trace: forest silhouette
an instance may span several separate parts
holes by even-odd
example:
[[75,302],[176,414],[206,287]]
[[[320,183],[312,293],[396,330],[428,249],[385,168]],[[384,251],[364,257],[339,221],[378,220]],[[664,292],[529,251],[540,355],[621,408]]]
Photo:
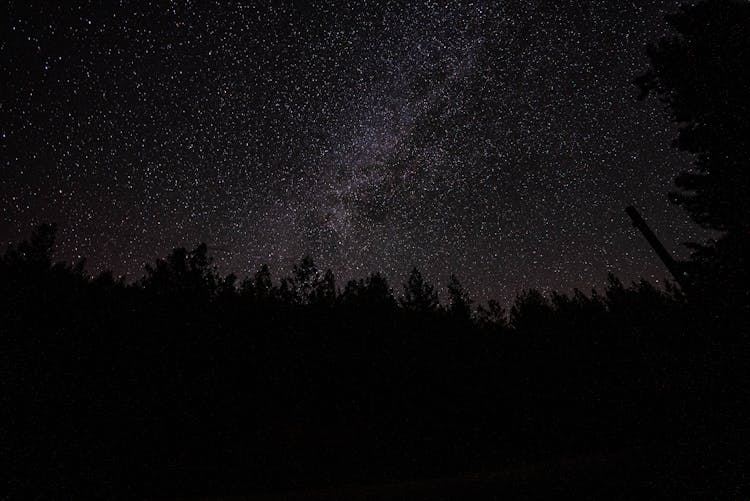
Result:
[[750,305],[750,94],[750,3],[712,0],[682,9],[670,19],[675,33],[649,48],[649,70],[635,82],[645,95],[654,94],[668,107],[681,130],[675,145],[695,155],[696,165],[677,178],[674,201],[684,206],[696,223],[718,232],[714,241],[692,244],[693,257],[678,263],[691,287],[657,287],[644,280],[625,285],[612,274],[605,290],[573,293],[523,291],[507,309],[495,301],[476,306],[454,275],[449,280],[445,304],[415,267],[402,287],[393,287],[379,272],[341,285],[308,256],[277,280],[266,265],[247,278],[219,274],[204,243],[191,250],[180,248],[145,268],[145,276],[129,284],[106,271],[92,278],[81,263],[54,262],[55,225],[41,224],[27,240],[9,247],[0,260],[0,306],[4,455],[9,459],[7,491],[12,497],[123,497],[239,494],[351,484],[372,484],[502,469],[556,457],[628,450],[660,450],[659,465],[633,469],[627,486],[639,485],[650,494],[748,493],[747,418]]

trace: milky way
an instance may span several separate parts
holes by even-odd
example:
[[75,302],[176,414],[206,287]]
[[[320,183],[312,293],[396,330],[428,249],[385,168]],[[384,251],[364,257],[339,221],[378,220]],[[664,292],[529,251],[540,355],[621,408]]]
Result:
[[600,287],[610,271],[625,279],[664,279],[666,272],[622,212],[625,205],[636,204],[668,247],[685,256],[678,244],[701,236],[682,211],[666,200],[675,174],[688,167],[691,160],[670,147],[676,133],[668,115],[656,101],[639,102],[632,81],[646,66],[645,46],[666,32],[664,16],[681,2],[527,1],[499,2],[288,2],[286,6],[212,2],[108,2],[77,6],[11,2],[3,16],[0,205],[0,239],[7,244],[27,235],[34,223],[55,220],[60,226],[60,258],[88,257],[88,270],[110,269],[136,279],[145,265],[175,247],[208,242],[222,271],[245,275],[266,262],[278,276],[305,254],[335,271],[341,282],[380,269],[397,285],[414,264],[433,282],[444,283],[453,271],[477,299],[508,298],[521,288],[563,289]]

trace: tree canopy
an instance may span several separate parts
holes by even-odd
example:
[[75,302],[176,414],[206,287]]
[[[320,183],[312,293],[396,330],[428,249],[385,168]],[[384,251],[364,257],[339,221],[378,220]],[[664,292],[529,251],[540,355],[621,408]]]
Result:
[[645,96],[653,92],[667,105],[679,127],[679,135],[675,142],[677,147],[695,155],[695,169],[684,172],[674,180],[679,190],[672,194],[672,201],[683,206],[694,220],[705,228],[723,231],[747,232],[750,225],[750,110],[750,2],[735,0],[710,0],[684,7],[668,18],[675,33],[648,47],[649,69],[635,81]]

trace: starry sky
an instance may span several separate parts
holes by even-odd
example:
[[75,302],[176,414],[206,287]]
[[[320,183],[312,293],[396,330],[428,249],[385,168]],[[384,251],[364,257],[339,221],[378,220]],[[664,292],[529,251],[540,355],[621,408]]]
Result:
[[90,272],[108,269],[133,279],[141,276],[144,265],[178,247],[207,242],[221,270],[243,276],[266,262],[278,277],[306,253],[335,272],[340,282],[380,270],[398,287],[414,264],[433,282],[444,284],[454,272],[475,299],[507,299],[521,289],[535,287],[543,290],[602,287],[610,270],[626,281],[642,277],[661,280],[668,274],[624,214],[625,205],[635,204],[668,248],[685,257],[681,242],[703,238],[700,230],[666,199],[676,173],[688,167],[691,159],[670,146],[677,133],[662,105],[652,99],[639,103],[632,80],[647,67],[645,46],[667,32],[664,15],[680,6],[675,0],[374,1],[343,2],[45,2],[9,1],[2,9],[0,135],[0,240],[4,245],[27,236],[33,225],[46,220],[59,223],[60,258],[86,257]]

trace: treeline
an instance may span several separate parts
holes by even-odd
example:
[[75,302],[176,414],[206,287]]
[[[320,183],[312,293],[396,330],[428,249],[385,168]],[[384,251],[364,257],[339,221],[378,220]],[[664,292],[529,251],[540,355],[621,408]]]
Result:
[[91,279],[80,265],[53,263],[54,226],[42,225],[29,240],[9,248],[0,261],[0,316],[3,370],[2,407],[8,411],[3,437],[10,460],[10,493],[28,489],[55,495],[232,494],[256,490],[455,474],[553,455],[628,447],[737,427],[742,417],[737,401],[744,398],[747,348],[741,317],[714,314],[670,287],[663,290],[643,281],[626,286],[613,277],[603,292],[545,295],[533,290],[520,294],[507,312],[496,302],[475,308],[454,278],[448,286],[449,302],[441,306],[433,288],[415,269],[399,294],[378,273],[338,288],[332,272],[319,270],[309,258],[294,266],[292,275],[274,283],[266,266],[242,281],[218,274],[203,244],[190,252],[180,248],[148,268],[143,278],[129,285],[105,273]]

